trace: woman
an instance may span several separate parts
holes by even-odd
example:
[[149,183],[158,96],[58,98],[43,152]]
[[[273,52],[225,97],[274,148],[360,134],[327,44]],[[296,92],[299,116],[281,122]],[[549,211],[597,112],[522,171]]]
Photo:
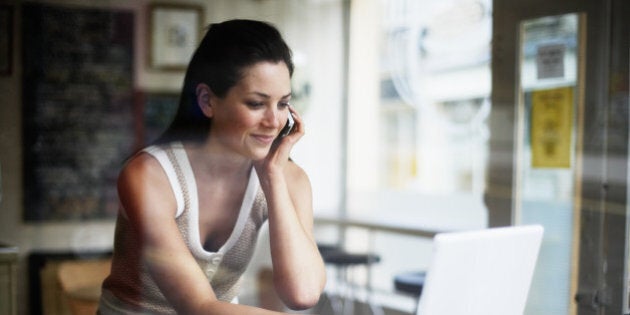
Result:
[[[99,307],[100,314],[266,314],[270,311],[232,303],[238,293],[239,281],[250,259],[255,246],[258,229],[268,218],[274,285],[279,296],[292,309],[306,309],[316,304],[325,284],[325,269],[312,234],[312,200],[310,183],[304,171],[289,159],[290,150],[304,133],[303,121],[290,105],[292,64],[290,50],[277,30],[269,24],[248,20],[232,20],[211,26],[193,56],[187,71],[178,111],[173,122],[157,142],[131,158],[120,173],[118,186],[121,208],[117,223],[111,274],[103,283],[103,292]],[[290,115],[295,119],[295,125],[287,136],[279,136]]]

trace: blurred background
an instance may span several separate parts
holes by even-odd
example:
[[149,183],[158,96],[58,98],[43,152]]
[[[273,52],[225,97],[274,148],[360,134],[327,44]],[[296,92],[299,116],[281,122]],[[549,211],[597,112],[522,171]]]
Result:
[[[111,252],[117,203],[114,181],[125,158],[160,135],[174,114],[187,63],[207,25],[236,17],[269,21],[280,29],[294,53],[293,104],[305,119],[307,132],[292,153],[292,158],[306,170],[313,185],[316,239],[323,245],[337,246],[351,253],[374,254],[379,262],[358,265],[350,280],[338,278],[342,269],[330,264],[328,293],[351,284],[357,305],[376,304],[387,314],[413,314],[418,295],[401,292],[395,281],[398,275],[427,270],[431,257],[432,236],[440,232],[537,223],[546,230],[525,314],[630,314],[629,287],[628,155],[630,2],[623,0],[441,0],[135,0],[58,0],[36,1],[3,0],[0,9],[0,314],[72,314],[67,291],[92,284],[66,283],[67,262],[97,263],[85,278],[98,279]],[[245,279],[241,303],[284,309],[266,289],[270,264],[266,231],[263,227],[257,251]],[[355,313],[370,314],[369,308],[356,307]]]

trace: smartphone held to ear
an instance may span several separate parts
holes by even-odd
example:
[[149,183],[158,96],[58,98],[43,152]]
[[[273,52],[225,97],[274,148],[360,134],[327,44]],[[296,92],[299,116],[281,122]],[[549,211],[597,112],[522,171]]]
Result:
[[287,122],[283,129],[281,131],[279,136],[280,138],[284,137],[290,133],[294,125],[294,119],[292,115],[292,113],[289,113]]

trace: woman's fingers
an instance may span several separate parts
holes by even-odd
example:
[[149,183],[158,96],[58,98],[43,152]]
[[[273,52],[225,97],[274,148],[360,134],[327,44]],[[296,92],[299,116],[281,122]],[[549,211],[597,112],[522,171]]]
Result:
[[295,121],[294,126],[292,130],[289,134],[289,135],[293,135],[297,134],[299,136],[293,136],[297,139],[293,140],[296,141],[303,135],[305,130],[304,127],[304,123],[301,116],[299,114],[294,108],[294,107],[290,105],[289,108],[289,114],[290,116],[291,114]]
[[294,144],[301,138],[304,133],[304,124],[302,118],[292,106],[289,106],[289,113],[294,119],[294,124],[292,129],[286,136],[277,138],[273,144],[265,160],[267,160],[267,163],[282,163],[286,162],[289,158],[290,152]]

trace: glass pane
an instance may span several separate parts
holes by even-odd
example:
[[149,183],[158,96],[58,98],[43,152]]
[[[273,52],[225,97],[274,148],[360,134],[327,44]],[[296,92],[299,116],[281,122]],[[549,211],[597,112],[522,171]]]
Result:
[[[487,211],[482,199],[484,188],[489,129],[486,119],[490,110],[490,56],[492,5],[491,0],[460,0],[446,1],[424,0],[373,0],[353,2],[350,56],[350,71],[347,215],[353,219],[370,220],[382,224],[422,230],[448,230],[487,227]],[[426,239],[409,240],[398,234],[383,233],[372,237],[373,250],[389,257],[375,267],[373,284],[381,289],[391,289],[393,273],[426,267],[423,262],[430,254],[430,246],[426,246]],[[365,249],[367,236],[352,234],[346,238],[350,248]],[[408,250],[390,246],[394,244],[409,244]],[[410,250],[419,259],[408,259]],[[397,248],[398,254],[390,253]]]
[[[367,141],[366,149],[351,149],[349,159],[348,211],[363,215],[385,208],[416,212],[423,208],[439,207],[442,201],[451,200],[441,205],[452,209],[456,200],[470,202],[468,207],[460,208],[464,217],[461,224],[466,225],[475,220],[477,226],[485,224],[485,210],[481,201],[484,183],[484,169],[487,146],[488,127],[485,120],[489,111],[490,74],[489,66],[491,31],[491,3],[487,1],[455,1],[437,2],[429,0],[422,1],[392,0],[378,3],[379,9],[372,13],[382,22],[373,40],[379,44],[378,62],[360,70],[372,72],[378,90],[377,101],[372,104],[351,101],[349,119],[359,132],[350,131],[349,145],[356,148]],[[438,220],[437,225],[448,225],[462,216],[454,215],[446,222]],[[425,206],[419,208],[424,196],[429,196]],[[367,58],[364,53],[352,57]],[[370,36],[363,31],[361,37]]]
[[559,15],[524,21],[521,26],[521,54],[520,67],[521,95],[519,105],[519,130],[517,154],[515,224],[541,223],[545,228],[545,234],[525,314],[569,314],[572,281],[571,274],[572,268],[574,212],[576,145],[577,78],[578,14]]

